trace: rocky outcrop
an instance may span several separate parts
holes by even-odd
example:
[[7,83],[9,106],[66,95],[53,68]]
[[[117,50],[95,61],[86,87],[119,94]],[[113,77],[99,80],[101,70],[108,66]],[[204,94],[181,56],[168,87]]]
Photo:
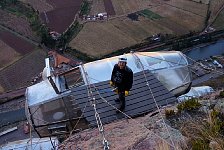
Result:
[[[130,149],[135,150],[147,150],[160,149],[171,148],[173,144],[177,147],[181,147],[178,145],[184,145],[186,139],[179,131],[175,129],[170,127],[166,122],[164,126],[163,119],[159,113],[155,115],[149,114],[145,116],[134,119],[126,119],[111,123],[111,124],[104,125],[105,135],[106,139],[108,140],[110,149],[115,150],[126,150]],[[76,149],[78,148],[86,150],[92,149],[91,150],[103,149],[103,139],[97,128],[89,129],[76,134],[71,136],[62,143],[59,148],[60,150],[65,149]],[[162,115],[164,118],[164,114],[162,111]],[[169,132],[166,132],[168,128]],[[170,137],[171,134],[171,139]]]

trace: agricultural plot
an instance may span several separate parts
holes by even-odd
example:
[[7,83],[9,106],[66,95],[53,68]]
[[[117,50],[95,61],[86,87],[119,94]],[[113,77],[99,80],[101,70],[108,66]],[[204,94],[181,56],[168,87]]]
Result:
[[0,29],[0,40],[1,40],[11,47],[18,53],[22,55],[24,55],[33,51],[35,47],[35,46],[23,39],[22,39],[7,31],[1,31]]
[[40,50],[36,50],[31,53],[27,55],[13,64],[5,68],[0,71],[0,87],[6,91],[18,89],[18,88],[30,85],[32,78],[38,75],[42,72],[45,65],[44,62],[46,54],[44,51]]
[[164,1],[165,4],[171,6],[169,7],[174,7],[180,9],[180,10],[189,12],[193,14],[198,15],[202,17],[206,17],[207,13],[208,5],[202,3],[198,3],[193,1],[187,0],[171,0],[169,1]]
[[7,27],[16,32],[24,36],[34,40],[37,41],[39,41],[39,38],[33,33],[29,23],[25,18],[16,16],[16,15],[11,14],[0,9],[0,24]]
[[[152,11],[155,13],[156,13],[163,17],[168,19],[173,22],[174,22],[178,25],[183,27],[190,31],[199,31],[203,28],[204,24],[204,22],[205,18],[187,11],[184,11],[178,8],[169,6],[165,4],[163,5],[149,9]],[[164,11],[165,10],[167,11]]]
[[104,3],[105,9],[108,15],[115,15],[115,11],[112,3],[111,0],[104,0]]
[[40,13],[45,12],[52,10],[53,10],[53,7],[51,5],[46,2],[46,0],[18,0],[20,1],[28,4],[32,6],[34,9],[39,11]]
[[210,3],[209,11],[211,12],[209,21],[211,21],[215,18],[213,17],[216,17],[216,15],[221,7],[223,7],[224,3],[224,0],[211,0]]
[[148,1],[144,0],[112,0],[112,2],[116,15],[120,15],[132,13],[137,11],[149,8],[154,7],[161,5],[162,2],[161,2],[157,0],[146,0]]
[[53,10],[46,13],[46,16],[43,12],[41,15],[41,19],[44,20],[45,24],[49,27],[51,31],[55,31],[59,33],[63,33],[71,24],[74,20],[75,16],[79,9],[77,8],[69,7],[65,7],[67,8],[62,8]]
[[104,5],[104,0],[92,0],[92,4],[90,12],[90,15],[95,15],[99,13],[106,12]]
[[223,26],[224,22],[224,10],[222,10],[212,25],[212,27],[216,29],[217,30],[223,30],[224,28],[224,24]]
[[21,58],[21,55],[12,48],[7,45],[7,44],[0,40],[0,59],[1,57],[0,62],[0,70],[1,70],[5,67],[11,64],[16,61],[20,58]]
[[40,14],[41,18],[50,29],[51,31],[55,31],[59,33],[63,33],[69,26],[74,21],[76,14],[80,9],[80,8],[82,1],[82,0],[67,0],[63,1],[59,0],[50,1],[52,0],[47,0],[47,2],[54,6],[54,10],[46,12],[46,13],[47,14],[43,13]]
[[97,22],[92,22],[86,23],[82,30],[81,31],[76,38],[71,41],[69,45],[69,46],[82,52],[93,56],[101,56],[112,52],[116,50],[124,48],[138,43],[143,41],[144,39],[157,33],[167,33],[172,34],[172,31],[157,24],[151,20],[148,19],[143,17],[139,17],[139,21],[133,21],[125,17],[117,19],[109,20],[111,21],[101,23]]
[[159,15],[147,9],[145,9],[137,13],[140,15],[150,19],[153,20],[161,19],[162,17]]
[[174,33],[172,34],[179,36],[177,35],[181,35],[189,33],[189,30],[186,28],[182,26],[181,26],[177,23],[173,21],[166,18],[161,18],[163,19],[156,20],[154,21],[158,24],[157,25],[163,26],[161,27],[165,27],[169,29]]
[[48,3],[56,9],[57,8],[72,7],[70,6],[76,7],[80,7],[81,4],[83,0],[46,0],[47,4]]

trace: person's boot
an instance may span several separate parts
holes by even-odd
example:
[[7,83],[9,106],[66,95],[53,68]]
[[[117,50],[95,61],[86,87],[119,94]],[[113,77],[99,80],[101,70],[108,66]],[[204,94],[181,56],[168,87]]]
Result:
[[120,99],[118,98],[114,100],[118,105],[120,103]]
[[116,110],[116,113],[120,113],[120,111],[123,112],[125,108],[125,101],[122,101],[119,106],[118,109],[121,111]]

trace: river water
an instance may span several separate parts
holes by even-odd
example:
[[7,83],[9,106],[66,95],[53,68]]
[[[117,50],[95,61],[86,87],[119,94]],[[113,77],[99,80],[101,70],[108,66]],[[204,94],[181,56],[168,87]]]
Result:
[[195,60],[205,59],[210,57],[211,56],[220,55],[224,54],[224,40],[220,40],[210,45],[206,45],[208,46],[194,48],[186,52],[185,51],[185,55],[186,55],[191,58]]

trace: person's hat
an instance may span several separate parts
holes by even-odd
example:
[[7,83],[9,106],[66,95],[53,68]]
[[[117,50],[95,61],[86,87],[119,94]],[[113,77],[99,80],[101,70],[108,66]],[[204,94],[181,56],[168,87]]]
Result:
[[119,62],[123,62],[127,63],[127,58],[125,57],[119,57]]

